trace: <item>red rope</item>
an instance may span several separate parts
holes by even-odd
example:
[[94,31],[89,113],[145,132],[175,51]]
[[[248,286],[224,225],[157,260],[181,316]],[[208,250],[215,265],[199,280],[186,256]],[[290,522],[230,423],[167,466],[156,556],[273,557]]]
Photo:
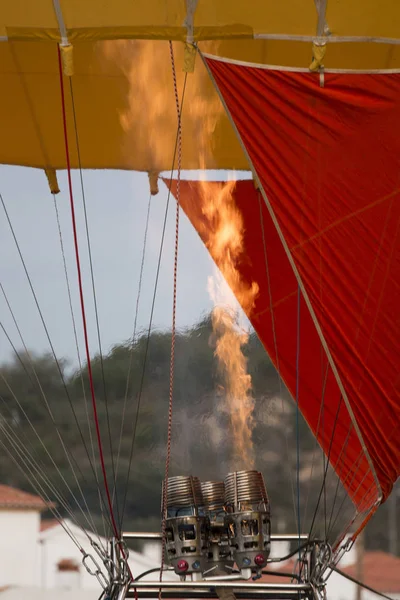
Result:
[[58,61],[60,84],[63,124],[65,146],[70,204],[73,232],[76,263],[78,276],[79,292],[84,335],[85,348],[93,412],[101,466],[106,494],[114,535],[119,540],[119,534],[118,529],[114,515],[110,491],[107,478],[106,470],[98,416],[97,407],[89,349],[86,315],[85,309],[82,280],[79,249],[76,224],[74,198],[73,196],[71,172],[69,149],[67,129],[65,98],[61,54],[59,46],[57,44],[58,54]]

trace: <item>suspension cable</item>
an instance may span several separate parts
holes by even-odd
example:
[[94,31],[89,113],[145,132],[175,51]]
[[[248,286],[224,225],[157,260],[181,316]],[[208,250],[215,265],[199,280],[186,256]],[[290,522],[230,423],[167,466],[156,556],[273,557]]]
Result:
[[[84,482],[87,482],[80,468],[76,461],[72,452],[68,449],[63,436],[58,426],[34,364],[34,362],[28,349],[4,288],[0,281],[0,287],[19,335],[39,390],[42,400],[57,434],[61,445],[70,467],[79,491],[82,497],[84,505],[91,518],[90,511],[80,483],[72,463],[73,462],[77,468]],[[0,375],[8,389],[42,446],[76,503],[83,516],[87,519],[82,507],[54,460],[47,448],[18,399],[9,385],[3,373],[0,373]],[[28,371],[22,359],[11,338],[1,321],[0,322],[0,327],[9,342],[16,357],[34,388],[35,383],[31,375]],[[92,518],[90,526],[97,534],[97,529]],[[75,412],[70,401],[71,407],[74,413],[75,419],[77,421]]]
[[120,536],[114,514],[110,490],[108,483],[101,435],[98,416],[97,405],[91,364],[84,297],[77,231],[76,223],[74,198],[73,194],[67,128],[65,97],[62,66],[61,51],[57,44],[61,99],[64,139],[67,166],[67,170],[69,194],[75,254],[78,277],[78,281],[80,302],[84,336],[88,373],[97,441],[98,445],[101,468],[110,516],[114,535],[118,540]]
[[68,272],[61,226],[59,213],[55,194],[53,194],[53,200],[59,237],[60,247],[62,258],[65,278],[67,290],[69,306],[74,336],[75,345],[76,349],[83,396],[86,410],[86,414],[88,426],[88,430],[91,448],[96,474],[96,480],[97,478],[97,472],[92,434],[89,418],[86,393],[83,375],[83,367],[79,347],[76,323],[75,318],[72,301],[72,297]]
[[[100,327],[98,307],[93,263],[87,211],[87,207],[85,190],[83,178],[78,128],[72,77],[69,78],[72,110],[79,170],[84,217],[89,263],[96,325],[97,338],[99,350],[100,364],[107,426],[108,440],[111,458],[111,467],[114,482],[116,478],[113,447],[111,431],[108,401],[108,397],[106,383],[104,365],[104,359],[100,331]],[[115,500],[116,514],[120,529],[122,529],[122,525],[119,513],[119,508],[117,491],[114,486],[112,502],[114,507],[114,493],[115,495]]]
[[114,485],[114,491],[116,487],[118,474],[121,449],[127,404],[130,386],[131,375],[133,364],[134,351],[137,332],[137,323],[142,286],[144,267],[146,253],[148,230],[150,218],[151,200],[151,192],[150,192],[148,201],[144,235],[140,268],[136,301],[134,321],[131,345],[129,355],[129,361],[122,413],[121,424],[118,447]]
[[[58,428],[52,416],[52,412],[49,412],[50,416],[59,438],[79,490],[83,498],[84,504],[90,518],[90,522],[79,501],[49,451],[15,393],[6,378],[3,372],[0,372],[0,378],[4,383],[12,397],[28,423],[61,479],[89,526],[93,528],[94,532],[98,535],[90,510],[88,506],[71,460],[74,457],[69,458],[66,447]],[[32,384],[34,383],[15,347],[12,343],[2,323],[0,321],[0,325],[3,331],[11,343],[14,351],[18,359]],[[74,459],[75,464],[77,467],[82,478],[85,479],[79,466]]]
[[[82,554],[84,554],[84,550],[70,530],[57,509],[53,507],[50,499],[41,486],[39,482],[35,480],[31,473],[29,474],[25,471],[16,458],[0,438],[0,445],[6,452],[10,458],[27,479],[37,494],[42,498],[49,509],[77,547],[78,547]],[[24,464],[24,458],[23,456],[19,458]],[[16,452],[16,453],[18,457],[18,452]],[[27,470],[29,472],[28,467]]]
[[[300,341],[300,327],[301,305],[301,294],[300,285],[298,285],[297,304],[297,329],[296,352],[296,445],[297,467],[297,512],[298,524],[299,546],[301,541],[300,502],[300,444],[299,421],[299,414],[300,410],[299,403],[300,377],[300,350],[301,346]],[[301,553],[299,550],[299,560],[301,560]]]
[[337,424],[343,399],[342,393],[341,393],[336,413],[329,447],[328,452],[326,466],[324,473],[323,478],[317,502],[314,512],[309,532],[309,540],[311,537],[316,518],[326,482],[327,475],[330,463],[330,457]]
[[56,195],[53,193],[53,200],[59,236],[60,248],[63,264],[70,312],[74,335],[75,345],[77,354],[82,391],[85,408],[86,419],[88,427],[89,439],[93,463],[92,469],[96,480],[99,503],[105,537],[107,537],[106,532],[106,525],[104,519],[104,500],[100,489],[98,473],[94,447],[92,431],[92,428],[89,417],[89,410],[87,397],[83,375],[83,370],[81,356],[79,347],[76,323],[72,301],[72,297],[66,259],[63,239],[58,208],[57,205]]
[[[86,529],[82,527],[74,513],[71,506],[62,494],[57,489],[45,472],[43,461],[38,462],[34,457],[33,454],[21,440],[11,426],[5,419],[3,423],[0,420],[0,429],[3,433],[16,454],[17,454],[27,470],[33,478],[35,472],[38,476],[34,476],[38,482],[39,478],[43,483],[55,497],[76,525],[87,537],[90,543],[92,543],[92,539]],[[0,396],[1,401],[7,406],[5,400]],[[29,482],[29,477],[25,472],[25,476]],[[15,423],[15,417],[11,416],[12,419]],[[30,443],[33,452],[36,452]],[[98,536],[99,542],[101,542],[101,538]],[[0,415],[2,414],[0,410]]]
[[[76,413],[67,385],[60,362],[56,354],[52,340],[30,275],[18,240],[9,214],[2,194],[0,192],[0,201],[2,206],[19,256],[42,324],[62,383],[63,387],[83,444],[90,463],[92,464]],[[54,417],[38,376],[34,367],[33,361],[22,337],[20,329],[16,322],[10,304],[6,299],[9,309],[26,352],[28,359],[30,363],[42,397],[51,419],[57,428]],[[61,432],[57,430],[59,438],[68,461],[70,464],[70,457],[62,436]],[[83,499],[84,503],[87,503],[78,480],[77,485]],[[2,288],[3,294],[6,298],[3,286]]]

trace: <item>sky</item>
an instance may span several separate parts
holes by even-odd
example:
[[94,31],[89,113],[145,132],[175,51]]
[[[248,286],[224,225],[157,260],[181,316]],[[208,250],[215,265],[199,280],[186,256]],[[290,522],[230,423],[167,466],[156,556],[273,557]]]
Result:
[[[115,344],[125,341],[132,336],[149,193],[147,174],[117,171],[85,171],[83,174],[103,352],[107,353]],[[30,275],[57,356],[67,358],[73,366],[77,364],[77,354],[70,312],[54,202],[43,170],[1,166],[0,170],[1,182],[0,190]],[[215,271],[214,264],[194,229],[181,210],[179,245],[177,305],[177,326],[181,328],[194,324],[212,305],[207,290],[208,277]],[[30,350],[41,353],[50,349],[4,210],[0,205],[0,281],[8,298],[26,344]],[[142,290],[138,316],[138,328],[148,327],[167,196],[167,187],[160,181],[160,193],[151,198],[150,216]],[[155,328],[164,329],[171,326],[175,214],[175,201],[171,198],[153,321]],[[82,327],[66,173],[58,172],[61,193],[56,196],[81,353],[83,349]],[[97,354],[98,347],[79,174],[74,171],[73,182],[91,355]],[[3,295],[0,290],[0,321],[18,350],[22,347],[17,331]],[[12,348],[4,332],[0,330],[0,362],[9,361],[13,354]]]

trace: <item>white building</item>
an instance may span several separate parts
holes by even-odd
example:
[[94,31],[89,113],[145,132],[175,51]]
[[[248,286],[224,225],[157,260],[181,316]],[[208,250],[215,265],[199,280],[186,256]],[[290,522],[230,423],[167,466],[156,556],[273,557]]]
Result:
[[40,529],[40,514],[46,507],[44,502],[38,497],[4,485],[0,485],[0,587],[13,586],[28,586],[35,585],[36,579],[36,560],[38,545],[38,537]]
[[[95,552],[85,531],[67,519],[63,521],[64,527],[71,533],[77,544],[77,546],[57,520],[41,521],[41,513],[46,507],[45,503],[38,497],[4,485],[0,485],[0,580],[1,600],[25,600],[27,596],[33,600],[36,596],[42,600],[47,596],[54,598],[54,590],[57,589],[57,598],[74,596],[74,600],[93,600],[99,597],[102,590],[96,577],[88,573],[82,561],[81,547],[101,565],[101,559]],[[160,545],[152,543],[146,546],[142,554],[129,550],[129,565],[134,577],[145,571],[159,566],[161,560]],[[105,539],[89,533],[90,538],[106,549],[107,544]],[[175,574],[165,573],[164,579],[176,578]],[[93,569],[94,563],[89,559],[88,564]]]

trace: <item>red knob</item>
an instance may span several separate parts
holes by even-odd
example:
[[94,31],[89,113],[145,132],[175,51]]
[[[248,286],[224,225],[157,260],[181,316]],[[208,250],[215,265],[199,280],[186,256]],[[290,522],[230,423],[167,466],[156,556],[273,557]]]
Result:
[[266,561],[265,560],[264,556],[262,554],[258,554],[254,559],[254,563],[258,566],[260,567],[264,565]]
[[185,572],[187,571],[189,566],[186,560],[181,560],[177,563],[177,567],[179,571]]

